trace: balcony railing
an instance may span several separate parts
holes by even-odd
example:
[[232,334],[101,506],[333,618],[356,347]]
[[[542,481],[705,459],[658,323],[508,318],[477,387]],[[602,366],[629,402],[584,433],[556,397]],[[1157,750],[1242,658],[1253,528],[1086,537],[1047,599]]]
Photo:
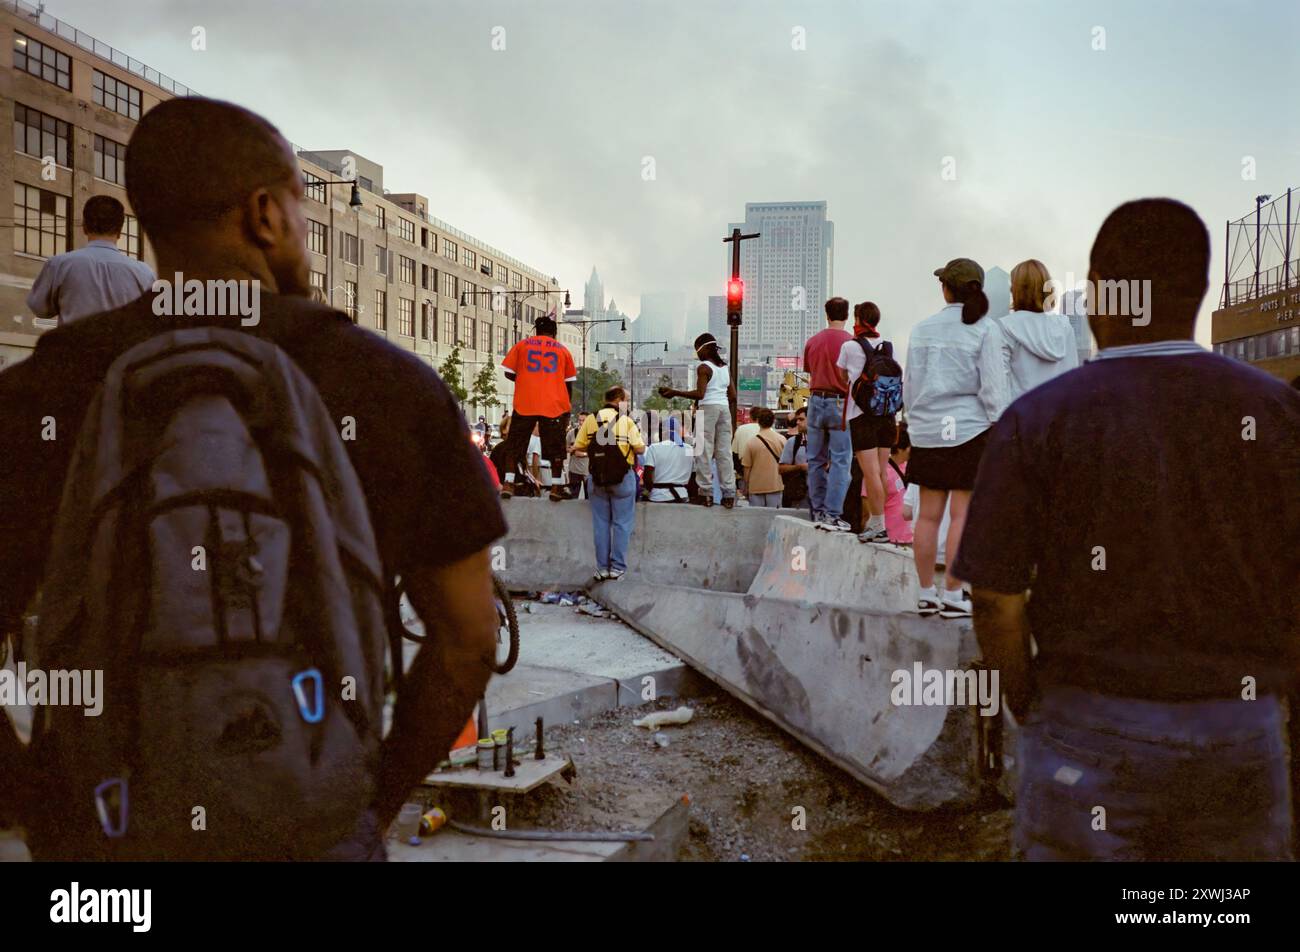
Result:
[[1261,269],[1257,286],[1254,272],[1229,282],[1223,286],[1220,306],[1224,308],[1266,296],[1275,292],[1292,288],[1300,289],[1300,259],[1295,259],[1288,264],[1281,264],[1265,269]]

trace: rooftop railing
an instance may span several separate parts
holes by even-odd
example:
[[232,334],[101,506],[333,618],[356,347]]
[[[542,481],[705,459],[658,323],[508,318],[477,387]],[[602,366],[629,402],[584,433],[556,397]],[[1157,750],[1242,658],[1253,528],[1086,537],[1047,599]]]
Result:
[[0,8],[4,8],[54,34],[176,96],[187,96],[193,93],[190,88],[90,35],[22,0],[0,0]]
[[[0,0],[0,9],[6,9],[48,31],[178,97],[198,95],[196,91],[104,42],[51,15],[34,5],[23,0]],[[555,284],[554,279],[542,277],[536,269],[437,218],[412,211],[411,213],[433,227],[473,246],[495,260],[499,260],[546,283]],[[341,168],[313,152],[290,143],[295,153],[334,175],[341,175]]]

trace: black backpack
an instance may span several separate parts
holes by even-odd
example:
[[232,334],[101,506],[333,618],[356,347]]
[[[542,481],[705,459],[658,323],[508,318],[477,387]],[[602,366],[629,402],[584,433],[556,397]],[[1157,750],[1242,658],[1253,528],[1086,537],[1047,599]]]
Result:
[[884,341],[878,346],[873,346],[864,337],[856,337],[856,341],[863,350],[866,359],[863,370],[858,379],[852,382],[850,393],[855,404],[866,414],[879,417],[892,416],[902,408],[902,368],[893,357],[892,343]]
[[114,362],[87,413],[63,490],[41,597],[36,646],[40,665],[52,670],[102,671],[103,714],[86,717],[80,707],[47,707],[38,713],[30,755],[41,785],[37,806],[51,818],[33,830],[36,850],[83,859],[315,859],[352,834],[375,795],[382,722],[387,587],[362,487],[333,422],[314,385],[278,346],[245,333],[213,327],[166,332],[130,349]]
[[614,416],[599,425],[595,434],[593,444],[589,450],[590,465],[589,472],[595,485],[600,486],[612,486],[620,484],[625,477],[630,467],[623,449],[619,444],[619,440],[615,428],[621,416],[616,409]]

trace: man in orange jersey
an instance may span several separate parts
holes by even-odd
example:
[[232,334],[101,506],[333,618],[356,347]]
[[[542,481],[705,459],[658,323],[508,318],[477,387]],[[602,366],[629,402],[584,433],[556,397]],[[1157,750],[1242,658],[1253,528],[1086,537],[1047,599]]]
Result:
[[557,322],[549,313],[536,321],[534,335],[518,342],[505,357],[502,364],[507,379],[514,383],[513,414],[504,452],[505,481],[501,489],[501,497],[508,500],[514,494],[517,458],[526,448],[535,423],[539,431],[542,460],[550,467],[543,466],[541,477],[552,501],[564,500],[563,466],[566,455],[566,434],[571,406],[572,387],[577,375],[573,359],[567,348],[556,340]]

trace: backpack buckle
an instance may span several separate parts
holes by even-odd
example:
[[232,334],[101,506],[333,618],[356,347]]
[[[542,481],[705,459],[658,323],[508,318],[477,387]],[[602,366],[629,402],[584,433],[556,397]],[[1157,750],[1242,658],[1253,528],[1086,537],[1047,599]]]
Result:
[[105,835],[111,838],[119,838],[125,835],[128,823],[129,811],[127,780],[120,778],[111,778],[95,786],[94,797],[96,811]]
[[[306,722],[311,724],[318,723],[323,719],[324,713],[323,680],[320,671],[314,668],[310,668],[295,675],[292,680],[292,686],[296,701],[301,715]],[[314,683],[314,698],[309,702],[305,685],[309,681]]]

